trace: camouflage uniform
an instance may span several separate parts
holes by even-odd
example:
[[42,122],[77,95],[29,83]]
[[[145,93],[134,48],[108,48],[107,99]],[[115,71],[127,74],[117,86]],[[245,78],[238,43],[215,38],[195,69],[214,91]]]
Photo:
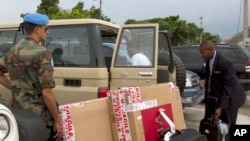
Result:
[[46,124],[48,126],[53,126],[53,117],[49,111],[46,107],[42,94],[42,88],[51,88],[55,87],[55,83],[53,79],[53,68],[51,64],[51,53],[44,47],[38,44],[32,40],[26,39],[21,41],[9,50],[8,55],[6,59],[7,63],[5,68],[0,66],[0,71],[6,71],[6,66],[9,73],[10,78],[11,82],[11,88],[13,97],[11,106],[14,108],[18,108],[26,110],[34,113],[40,116]]

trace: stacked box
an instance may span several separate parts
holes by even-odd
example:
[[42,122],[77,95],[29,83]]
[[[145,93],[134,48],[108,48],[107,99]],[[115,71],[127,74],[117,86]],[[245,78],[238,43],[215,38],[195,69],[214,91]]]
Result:
[[[61,120],[63,124],[64,130],[63,134],[64,136],[64,141],[99,141],[97,140],[106,141],[113,141],[112,132],[110,123],[110,119],[108,105],[108,99],[106,98],[99,98],[101,99],[97,99],[86,101],[60,106],[61,111],[60,109]],[[66,128],[68,127],[73,127],[71,128]],[[70,121],[71,122],[66,122],[66,121]],[[66,109],[68,110],[63,110]]]
[[174,83],[165,83],[156,85],[141,87],[134,87],[117,90],[112,90],[108,92],[108,95],[110,103],[110,110],[111,122],[113,134],[114,141],[157,141],[159,132],[164,128],[168,128],[169,126],[161,117],[159,113],[159,108],[164,108],[165,112],[174,123],[175,123],[176,129],[182,129],[186,128],[185,125],[180,96],[179,89],[172,84]]
[[79,107],[84,106],[84,102],[79,102],[77,103],[73,103],[64,105],[60,105],[59,108],[60,119],[62,127],[63,139],[67,141],[75,141],[75,133],[71,116],[72,116],[70,112],[70,108],[73,107]]
[[[141,103],[142,106],[142,101],[140,95],[139,87],[131,87],[127,88],[123,88],[118,90],[110,90],[107,94],[109,98],[110,102],[110,108],[109,106],[111,117],[111,123],[113,131],[113,135],[114,141],[131,141],[139,138],[135,137],[133,133],[140,133],[143,138],[144,134],[143,132],[140,128],[136,128],[141,126],[141,122],[134,122],[133,120],[129,120],[132,115],[129,114],[128,111],[129,110],[137,108],[140,108],[140,105],[137,103]],[[129,103],[132,105],[128,105],[125,103]],[[126,108],[125,105],[127,105],[128,106]]]
[[180,96],[179,89],[171,83],[165,83],[149,86],[124,88],[117,90],[110,90],[108,93],[108,97],[64,105],[59,106],[60,113],[60,117],[63,127],[63,136],[65,141],[97,140],[108,141],[158,141],[158,133],[164,128],[168,128],[169,126],[160,115],[159,110],[161,108],[165,109],[165,112],[174,123],[177,129],[182,129],[186,128],[185,125]]
[[181,129],[185,129],[186,127],[185,123],[183,110],[182,106],[181,97],[179,90],[180,89],[172,84],[174,83],[161,83],[163,84],[159,84],[150,86],[140,87],[140,89],[142,100],[150,99],[155,97],[157,100],[158,105],[172,104],[171,105],[172,112],[173,116],[173,119],[176,129],[180,130]]

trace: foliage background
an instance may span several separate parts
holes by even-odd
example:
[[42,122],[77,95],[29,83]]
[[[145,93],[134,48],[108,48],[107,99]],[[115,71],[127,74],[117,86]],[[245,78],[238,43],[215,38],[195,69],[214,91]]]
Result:
[[[168,30],[168,31],[170,35],[172,45],[175,46],[189,44],[197,44],[201,42],[203,40],[210,40],[214,42],[215,43],[220,43],[221,40],[219,35],[218,34],[214,35],[209,32],[205,32],[203,28],[198,26],[193,23],[189,23],[179,18],[179,15],[173,15],[175,16],[171,16],[164,18],[155,18],[142,20],[130,19],[126,20],[124,24],[129,24],[152,23],[159,23],[160,29],[163,30]],[[89,9],[85,9],[84,6],[84,2],[78,2],[75,6],[70,9],[63,9],[59,7],[59,0],[41,0],[41,4],[37,6],[37,12],[45,14],[51,19],[68,19],[91,18],[100,19],[111,22],[113,21],[108,17],[101,13],[100,9],[93,6]],[[21,14],[22,18],[25,14]]]

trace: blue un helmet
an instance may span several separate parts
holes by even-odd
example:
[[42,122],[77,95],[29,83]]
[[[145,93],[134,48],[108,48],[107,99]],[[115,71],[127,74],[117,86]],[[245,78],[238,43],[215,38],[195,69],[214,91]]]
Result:
[[22,31],[23,35],[24,33],[24,23],[27,23],[36,25],[40,26],[47,25],[49,21],[49,19],[47,15],[45,15],[38,13],[29,13],[25,15],[23,19],[24,20],[20,25],[18,31]]
[[24,16],[24,21],[22,22],[26,23],[30,23],[41,26],[46,25],[48,24],[49,20],[48,16],[46,15],[45,15],[38,13],[29,13]]

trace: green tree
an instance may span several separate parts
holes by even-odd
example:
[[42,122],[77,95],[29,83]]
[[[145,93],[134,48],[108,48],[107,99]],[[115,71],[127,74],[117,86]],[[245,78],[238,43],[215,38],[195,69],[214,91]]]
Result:
[[42,13],[48,15],[49,18],[52,19],[56,13],[57,14],[60,10],[59,6],[58,8],[59,0],[41,0],[41,2],[39,6],[37,6],[37,12]]
[[[203,29],[198,27],[193,23],[188,23],[184,20],[179,19],[179,15],[175,16],[171,16],[164,18],[155,18],[137,21],[134,19],[129,19],[124,23],[127,24],[131,24],[150,23],[159,23],[160,29],[161,30],[168,30],[169,34],[171,39],[170,39],[173,46],[179,45],[190,44],[196,44],[200,42],[201,33],[203,32]],[[213,38],[214,41],[220,40],[219,36],[210,34],[209,38]]]
[[[100,9],[95,7],[96,6],[92,6],[88,12],[90,13],[92,19],[93,18],[99,19],[100,17]],[[101,19],[107,21],[111,21],[111,19],[106,16],[102,14],[101,17]]]
[[200,42],[200,36],[203,31],[203,29],[198,27],[193,23],[187,23],[188,32],[187,35],[188,33],[187,37],[188,41],[186,42],[189,44],[195,44]]
[[[41,4],[37,7],[37,12],[45,14],[51,19],[70,19],[89,18],[94,18],[98,19],[100,18],[99,13],[100,15],[100,9],[93,6],[88,10],[89,9],[84,9],[84,2],[79,2],[71,9],[63,9],[58,6],[59,4],[59,0],[41,0]],[[111,21],[111,19],[104,15],[102,15],[101,18],[102,20]]]
[[202,40],[210,40],[215,43],[220,43],[221,40],[219,35],[218,34],[214,35],[212,35],[212,34],[208,32],[204,32],[202,36]]
[[165,28],[168,28],[171,39],[171,41],[172,45],[176,45],[185,44],[188,38],[188,30],[186,25],[186,21],[182,20],[179,19],[179,16],[172,16],[165,18],[166,23],[167,22],[166,26],[169,26]]
[[67,18],[75,18],[73,19],[80,18],[90,18],[91,17],[90,13],[86,10],[84,10],[84,3],[82,2],[78,2],[80,3],[76,3],[78,4],[72,8],[68,15],[70,16]]
[[129,20],[125,21],[125,24],[137,24],[138,22],[134,19],[127,19]]

